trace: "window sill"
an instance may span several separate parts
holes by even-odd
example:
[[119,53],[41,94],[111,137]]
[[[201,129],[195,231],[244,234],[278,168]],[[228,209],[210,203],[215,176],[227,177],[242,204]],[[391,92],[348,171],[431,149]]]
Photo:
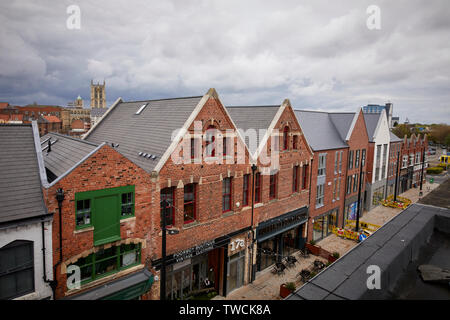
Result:
[[227,217],[233,215],[234,215],[234,211],[228,211],[223,213],[222,212],[222,217]]
[[324,204],[320,204],[322,205],[316,205],[315,208],[316,209],[323,207],[324,207]]
[[245,211],[251,209],[251,206],[246,206],[242,207],[241,211]]
[[131,221],[135,221],[136,219],[136,217],[134,216],[128,216],[130,217],[125,217],[120,220],[120,223],[130,222]]
[[95,230],[94,229],[94,227],[92,226],[88,226],[90,227],[86,227],[74,230],[74,232],[72,233],[76,234],[86,232]]
[[258,208],[264,206],[264,205],[261,201],[260,203],[256,203],[254,206],[254,208]]
[[192,221],[194,222],[190,222],[183,225],[182,229],[185,230],[195,227],[200,224],[199,223],[198,221]]
[[278,201],[278,199],[274,198],[276,199],[270,199],[268,203],[270,204]]

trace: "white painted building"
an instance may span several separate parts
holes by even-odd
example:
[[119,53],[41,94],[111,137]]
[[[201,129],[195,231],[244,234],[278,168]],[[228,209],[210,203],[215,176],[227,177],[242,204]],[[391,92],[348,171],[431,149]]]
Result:
[[388,175],[390,140],[390,134],[389,125],[385,110],[382,110],[381,113],[375,114],[364,114],[369,141],[369,158],[368,164],[372,163],[372,167],[367,169],[371,173],[367,176],[372,178],[367,182],[365,200],[366,198],[366,210],[370,210],[374,207],[379,205],[381,200],[385,198],[387,176]]
[[52,299],[53,295],[50,283],[53,274],[52,267],[52,214],[48,213],[44,203],[42,188],[42,180],[45,169],[43,165],[38,129],[35,120],[32,125],[0,125],[0,148],[2,152],[0,158],[0,294],[0,300],[11,299],[23,300]]

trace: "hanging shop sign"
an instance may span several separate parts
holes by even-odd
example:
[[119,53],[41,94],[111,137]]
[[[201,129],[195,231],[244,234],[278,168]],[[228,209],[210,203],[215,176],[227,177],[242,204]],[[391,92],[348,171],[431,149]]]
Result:
[[173,258],[174,258],[176,262],[181,262],[185,260],[193,257],[207,252],[213,249],[214,249],[215,240],[211,240],[194,247],[181,251],[177,253],[173,254]]
[[257,236],[258,241],[262,241],[274,235],[281,233],[299,225],[306,222],[308,217],[308,209],[305,207],[298,209],[280,216],[261,223],[256,230]]

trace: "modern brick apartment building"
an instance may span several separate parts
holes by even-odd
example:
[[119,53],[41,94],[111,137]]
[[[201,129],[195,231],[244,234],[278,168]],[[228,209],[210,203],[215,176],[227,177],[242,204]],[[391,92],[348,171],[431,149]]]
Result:
[[[55,133],[51,133],[41,137],[40,151],[44,160],[47,180],[44,184],[44,196],[49,213],[53,214],[53,234],[54,290],[56,299],[124,299],[147,298],[153,279],[147,264],[149,252],[149,231],[151,227],[151,197],[155,190],[151,190],[151,178],[146,172],[123,156],[111,146],[104,143],[96,144]],[[75,276],[73,266],[79,267],[81,283],[79,287],[71,287],[71,276]]]
[[380,204],[381,200],[385,198],[389,165],[390,141],[390,133],[388,119],[385,111],[383,108],[380,113],[363,113],[369,139],[367,163],[369,169],[367,173],[366,190],[366,210],[369,211]]
[[[312,167],[310,211],[310,219],[308,227],[308,240],[319,240],[331,234],[333,226],[344,226],[347,219],[354,219],[357,211],[357,202],[360,171],[362,163],[363,180],[366,169],[364,160],[366,156],[368,139],[362,112],[352,113],[336,113],[296,110],[295,113],[308,142],[314,152],[314,159]],[[360,193],[364,194],[364,184]]]
[[420,178],[422,170],[422,165],[423,155],[425,152],[425,167],[423,171],[423,181],[425,181],[427,164],[426,157],[426,152],[428,149],[428,139],[426,135],[424,136],[412,134],[410,138],[404,137],[402,145],[401,156],[402,156],[399,177],[400,180],[399,185],[399,192],[402,193],[413,187],[418,187],[420,184]]
[[[401,152],[402,148],[402,139],[401,139],[391,132],[389,132],[390,136],[389,158],[388,163],[388,168],[386,188],[386,192],[385,196],[393,195],[395,190],[397,174],[399,174],[399,166],[401,166],[401,162],[399,163],[397,158],[402,158]],[[397,181],[397,189],[398,187],[399,181]]]
[[[238,128],[242,130],[245,140],[254,159],[257,159],[255,171],[255,199],[253,225],[255,232],[252,274],[254,278],[256,272],[264,270],[298,250],[303,248],[307,234],[307,227],[311,162],[312,158],[312,151],[308,145],[288,99],[279,106],[255,106],[227,107]],[[258,134],[257,144],[252,145],[250,136],[253,130]],[[276,150],[280,151],[279,156],[269,162],[267,156]],[[253,178],[248,176],[249,181]]]

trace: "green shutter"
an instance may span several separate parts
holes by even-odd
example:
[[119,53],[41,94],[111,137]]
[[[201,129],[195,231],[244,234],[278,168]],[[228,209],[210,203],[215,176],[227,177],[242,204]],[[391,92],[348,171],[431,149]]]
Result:
[[123,193],[134,192],[135,188],[134,186],[129,186],[105,189],[76,193],[75,196],[75,206],[77,200],[91,199],[91,222],[94,227],[94,244],[95,246],[119,240],[121,239],[120,234],[121,197]]

